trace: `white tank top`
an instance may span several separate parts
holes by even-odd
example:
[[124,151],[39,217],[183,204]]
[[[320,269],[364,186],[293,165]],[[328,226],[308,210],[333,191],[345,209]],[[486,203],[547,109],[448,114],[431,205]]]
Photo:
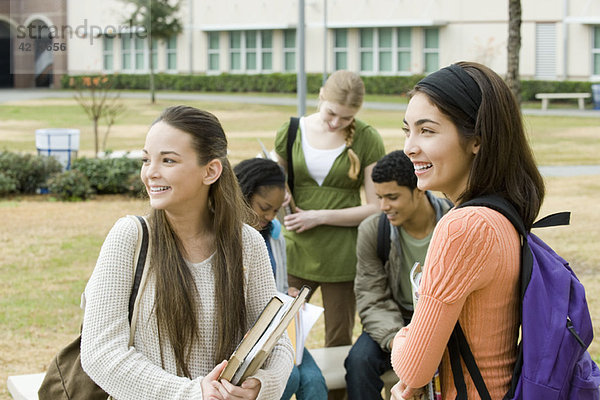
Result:
[[[301,135],[302,148],[309,175],[321,186],[325,178],[328,174],[336,158],[342,153],[345,148],[345,143],[338,147],[333,149],[318,149],[311,146],[308,142],[306,133]],[[303,116],[300,120],[300,129],[302,133],[306,132],[304,118]]]

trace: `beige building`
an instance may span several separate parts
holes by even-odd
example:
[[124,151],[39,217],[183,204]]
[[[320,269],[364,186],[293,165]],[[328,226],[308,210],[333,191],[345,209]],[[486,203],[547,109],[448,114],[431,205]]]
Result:
[[[305,0],[305,68],[308,73],[331,72],[338,69],[350,69],[365,75],[406,75],[430,72],[456,61],[467,60],[482,62],[502,74],[506,72],[506,48],[508,33],[508,1],[446,0]],[[214,1],[185,0],[181,2],[180,19],[184,28],[181,34],[167,41],[158,41],[152,58],[158,72],[217,74],[223,73],[246,74],[281,72],[296,73],[299,56],[296,47],[298,39],[299,0],[236,0]],[[522,40],[520,74],[523,79],[562,79],[592,81],[600,81],[600,0],[522,0]],[[53,40],[64,42],[66,47],[66,71],[70,74],[97,73],[147,73],[149,62],[146,34],[126,22],[131,12],[121,0],[62,0],[66,5],[67,24],[72,34]],[[47,23],[57,23],[49,15]]]

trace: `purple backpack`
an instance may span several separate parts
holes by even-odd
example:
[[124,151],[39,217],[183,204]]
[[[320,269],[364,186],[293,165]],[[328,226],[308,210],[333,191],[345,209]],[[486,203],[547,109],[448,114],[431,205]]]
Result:
[[[503,398],[507,400],[519,399],[570,400],[600,400],[600,371],[586,350],[593,339],[593,329],[583,286],[565,260],[559,256],[539,238],[526,230],[521,218],[513,206],[506,200],[498,196],[484,196],[469,201],[459,206],[484,206],[500,212],[512,223],[523,238],[521,253],[521,312],[522,336],[509,392]],[[458,321],[448,344],[451,365],[458,394],[457,399],[468,399],[460,360],[462,357],[482,400],[491,399]],[[564,212],[547,216],[534,224],[533,228],[545,227],[569,224],[570,213]]]

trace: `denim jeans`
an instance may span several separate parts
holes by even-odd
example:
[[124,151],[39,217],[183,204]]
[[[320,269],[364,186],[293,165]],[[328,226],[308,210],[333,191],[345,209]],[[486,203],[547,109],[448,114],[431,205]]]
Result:
[[294,366],[281,399],[282,400],[289,400],[295,392],[297,400],[327,400],[328,390],[322,373],[307,349],[305,347],[302,358],[302,363],[298,366]]
[[382,399],[381,392],[383,388],[383,382],[380,378],[381,375],[392,368],[391,361],[391,353],[382,350],[378,343],[373,340],[368,333],[363,331],[351,349],[344,363],[346,371],[345,379],[347,388],[348,400],[371,400]]

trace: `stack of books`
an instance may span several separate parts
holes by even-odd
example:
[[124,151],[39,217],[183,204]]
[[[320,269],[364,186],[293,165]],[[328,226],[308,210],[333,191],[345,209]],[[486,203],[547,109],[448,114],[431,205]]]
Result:
[[246,378],[255,374],[261,367],[279,339],[287,329],[304,303],[310,291],[308,287],[304,286],[296,297],[289,301],[284,301],[275,295],[264,308],[256,321],[246,334],[228,361],[219,378],[227,380],[235,385],[241,384]]

